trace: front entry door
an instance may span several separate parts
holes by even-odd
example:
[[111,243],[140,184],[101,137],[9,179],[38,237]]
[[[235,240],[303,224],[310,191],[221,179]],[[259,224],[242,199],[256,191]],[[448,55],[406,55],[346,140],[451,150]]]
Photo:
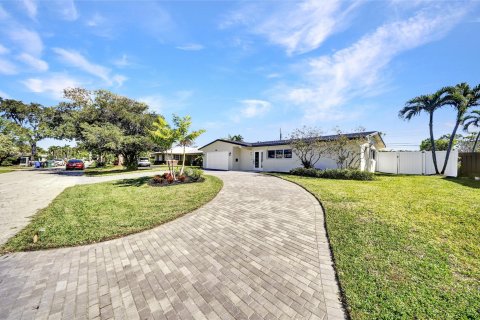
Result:
[[262,151],[255,151],[254,154],[254,169],[257,170],[263,170],[263,166],[264,152]]

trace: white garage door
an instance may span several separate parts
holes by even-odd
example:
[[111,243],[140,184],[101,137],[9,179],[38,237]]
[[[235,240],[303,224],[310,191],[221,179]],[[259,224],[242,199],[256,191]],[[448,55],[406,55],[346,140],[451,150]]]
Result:
[[206,168],[209,169],[224,170],[228,170],[228,163],[229,157],[228,152],[224,151],[219,151],[217,152],[207,152],[206,155]]

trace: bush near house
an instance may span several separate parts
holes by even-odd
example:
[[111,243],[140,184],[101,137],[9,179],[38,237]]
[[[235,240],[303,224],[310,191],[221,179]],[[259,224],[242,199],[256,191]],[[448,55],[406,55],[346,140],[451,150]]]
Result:
[[321,170],[313,168],[307,168],[300,167],[291,170],[290,174],[298,176],[312,177],[330,179],[356,180],[371,181],[375,179],[375,174],[371,172],[349,169],[331,169]]

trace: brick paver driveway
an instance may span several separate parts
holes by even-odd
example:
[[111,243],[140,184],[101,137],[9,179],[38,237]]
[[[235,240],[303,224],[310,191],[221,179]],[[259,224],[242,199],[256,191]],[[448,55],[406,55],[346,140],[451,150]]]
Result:
[[80,247],[11,254],[0,257],[0,318],[17,319],[41,318],[58,319],[151,319],[291,319],[295,318],[318,319],[335,319],[344,317],[340,302],[323,223],[321,207],[311,195],[296,185],[273,177],[253,173],[231,172],[212,172],[224,180],[224,187],[217,197],[205,206],[183,217],[149,231],[102,243]]

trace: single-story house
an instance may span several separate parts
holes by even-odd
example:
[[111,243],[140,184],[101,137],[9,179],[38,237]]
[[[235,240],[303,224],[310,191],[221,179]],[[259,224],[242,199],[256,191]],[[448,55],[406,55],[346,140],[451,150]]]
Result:
[[[254,171],[287,172],[294,168],[301,167],[302,165],[300,160],[293,150],[289,140],[264,141],[254,142],[233,141],[222,139],[218,139],[198,149],[203,151],[203,165],[204,169],[225,170]],[[357,148],[360,153],[359,169],[375,172],[376,160],[376,152],[386,146],[379,132],[375,131],[351,133],[344,135],[354,142],[350,148]],[[314,166],[319,169],[337,168],[337,164],[335,160],[327,157],[322,157]],[[326,141],[333,140],[338,137],[337,135],[321,136],[320,139]]]
[[[183,147],[179,146],[168,150],[160,152],[153,152],[150,156],[154,158],[154,163],[165,163],[166,160],[174,160],[183,161]],[[186,157],[185,162],[186,165],[198,165],[198,158],[202,156],[203,152],[197,148],[191,147],[185,147],[185,153]]]

